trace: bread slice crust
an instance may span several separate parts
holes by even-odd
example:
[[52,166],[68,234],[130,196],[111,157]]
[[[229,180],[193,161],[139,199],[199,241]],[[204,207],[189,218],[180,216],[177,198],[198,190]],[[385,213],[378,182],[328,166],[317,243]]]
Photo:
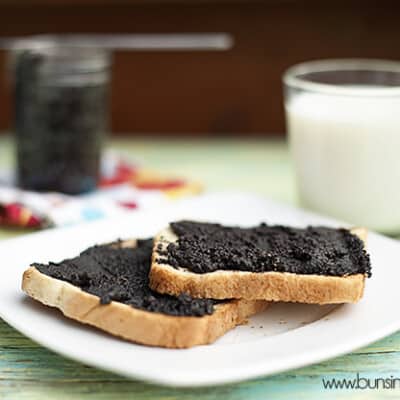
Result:
[[[177,296],[181,293],[187,293],[194,297],[218,299],[241,299],[252,300],[261,299],[269,301],[297,302],[315,304],[329,304],[354,303],[360,300],[364,292],[365,278],[364,274],[357,274],[345,276],[308,275],[283,272],[257,272],[221,270],[202,274],[194,273],[184,268],[175,268],[167,264],[157,262],[159,258],[158,245],[163,249],[171,242],[177,241],[177,237],[169,227],[158,234],[154,242],[150,275],[150,287],[158,292]],[[363,228],[355,228],[350,231],[365,242],[367,231]]]
[[235,300],[214,306],[213,314],[200,317],[190,316],[174,316],[138,309],[122,303],[113,301],[109,304],[101,305],[99,297],[85,292],[78,287],[64,281],[50,277],[32,266],[23,273],[22,289],[32,298],[46,305],[57,308],[67,317],[98,328],[111,334],[141,344],[170,348],[186,348],[198,345],[211,343],[237,325],[245,323],[248,317],[267,308],[268,303],[264,301],[257,301]]

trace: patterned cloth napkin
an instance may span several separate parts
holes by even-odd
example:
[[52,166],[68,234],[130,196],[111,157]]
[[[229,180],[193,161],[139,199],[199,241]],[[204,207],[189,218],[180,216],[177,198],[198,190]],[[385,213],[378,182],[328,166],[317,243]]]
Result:
[[157,172],[129,162],[111,152],[106,152],[102,160],[101,167],[101,177],[98,190],[88,194],[72,196],[54,192],[41,193],[23,190],[15,188],[11,174],[3,177],[0,187],[0,226],[10,226],[32,228],[44,228],[58,226],[64,226],[97,219],[119,215],[141,209],[147,209],[161,206],[175,198],[199,193],[203,190],[201,184],[181,178],[165,176]]

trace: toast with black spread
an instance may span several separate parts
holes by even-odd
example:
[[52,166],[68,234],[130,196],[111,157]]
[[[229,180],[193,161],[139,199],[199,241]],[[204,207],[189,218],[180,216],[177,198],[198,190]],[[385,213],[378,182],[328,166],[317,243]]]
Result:
[[91,247],[83,252],[77,257],[57,263],[41,264],[33,264],[24,272],[22,288],[29,296],[42,303],[60,309],[65,316],[96,327],[117,336],[142,344],[172,348],[184,348],[212,342],[236,325],[244,323],[249,316],[266,308],[268,303],[264,301],[233,300],[223,301],[204,299],[195,299],[185,293],[174,297],[154,292],[149,288],[149,273],[153,243],[153,239],[121,241],[105,245]]
[[271,226],[264,224],[250,228],[229,227],[216,224],[187,221],[172,223],[155,238],[150,275],[150,287],[157,292],[173,295],[187,293],[194,297],[220,299],[262,299],[270,301],[296,302],[322,304],[347,303],[357,302],[363,295],[365,280],[371,273],[370,259],[364,248],[367,230],[360,228],[349,230],[324,227],[309,227],[302,229],[283,226]]

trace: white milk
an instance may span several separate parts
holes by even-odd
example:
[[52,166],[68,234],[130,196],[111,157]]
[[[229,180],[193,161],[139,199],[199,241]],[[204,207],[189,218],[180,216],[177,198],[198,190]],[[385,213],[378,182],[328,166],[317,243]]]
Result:
[[298,180],[300,199],[305,206],[322,213],[326,213],[357,225],[361,225],[385,232],[400,232],[400,97],[350,97],[328,94],[300,94],[293,97],[286,107],[290,141]]

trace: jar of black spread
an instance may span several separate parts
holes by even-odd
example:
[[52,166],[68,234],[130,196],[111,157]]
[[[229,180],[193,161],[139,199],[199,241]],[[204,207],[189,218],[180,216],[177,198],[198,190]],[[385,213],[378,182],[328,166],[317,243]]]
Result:
[[15,128],[17,147],[17,178],[19,186],[25,189],[40,191],[58,191],[70,194],[78,194],[94,190],[98,181],[101,150],[108,123],[108,101],[110,66],[110,53],[106,50],[96,48],[69,46],[57,41],[47,41],[14,50],[15,116]]

